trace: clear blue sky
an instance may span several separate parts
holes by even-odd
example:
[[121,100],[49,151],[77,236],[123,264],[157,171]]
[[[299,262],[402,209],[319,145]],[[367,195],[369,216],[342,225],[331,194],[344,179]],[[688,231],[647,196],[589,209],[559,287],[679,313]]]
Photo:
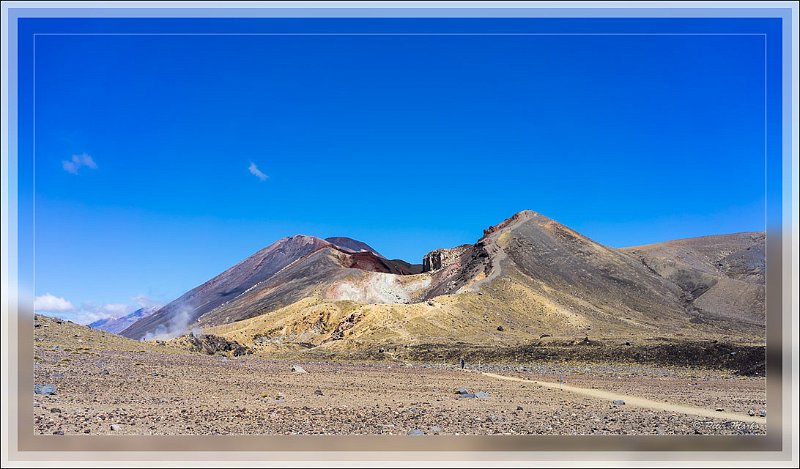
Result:
[[[618,247],[703,235],[765,229],[764,37],[754,36],[583,36],[37,36],[35,69],[35,295],[51,294],[73,304],[72,314],[103,311],[106,304],[134,304],[136,295],[167,302],[283,236],[301,233],[322,237],[349,236],[368,243],[386,256],[418,262],[428,250],[476,241],[485,228],[525,208],[541,212],[607,245]],[[29,208],[33,187],[23,176],[31,131],[20,126],[20,204]],[[44,25],[78,31],[114,30],[111,26],[79,20]],[[508,26],[451,23],[443,30],[494,31]],[[429,23],[412,22],[382,30],[438,30]],[[285,30],[320,31],[320,23],[293,22]],[[512,31],[540,31],[542,22],[514,25]],[[138,32],[170,30],[169,25],[143,23]],[[248,25],[250,31],[275,31],[268,23]],[[723,27],[748,29],[746,22],[732,22]],[[561,22],[555,30],[570,31],[570,24]],[[227,23],[211,27],[228,31]]]

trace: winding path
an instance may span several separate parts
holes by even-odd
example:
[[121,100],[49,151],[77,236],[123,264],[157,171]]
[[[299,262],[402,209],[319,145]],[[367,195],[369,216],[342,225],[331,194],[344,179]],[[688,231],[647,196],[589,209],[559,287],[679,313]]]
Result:
[[661,402],[634,396],[596,389],[585,388],[554,382],[532,380],[483,372],[482,375],[498,379],[528,383],[552,389],[559,389],[577,394],[611,401],[616,400],[623,400],[626,405],[651,409],[704,417],[747,422],[766,423],[766,417],[744,415],[736,413],[721,411],[723,412],[697,407],[673,404],[666,402]]

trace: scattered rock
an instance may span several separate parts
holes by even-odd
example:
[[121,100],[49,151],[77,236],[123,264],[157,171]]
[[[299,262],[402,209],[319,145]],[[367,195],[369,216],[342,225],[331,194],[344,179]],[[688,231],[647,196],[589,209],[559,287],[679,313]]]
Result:
[[51,433],[54,435],[58,435],[62,436],[64,435],[64,431],[60,430],[58,430]]
[[118,431],[122,428],[120,426],[115,424],[111,424],[110,426],[110,430],[114,431]]
[[56,407],[50,409],[51,414],[52,413],[62,413],[61,409],[59,408],[54,408]]
[[442,429],[438,426],[433,426],[429,428],[429,430],[431,433],[438,434],[442,432]]
[[616,400],[614,400],[613,403],[615,405],[625,405],[625,401],[620,399]]
[[407,435],[412,436],[420,436],[424,435],[424,432],[422,430],[418,429],[412,429],[407,432]]
[[252,349],[243,346],[235,341],[229,340],[223,337],[208,334],[198,337],[192,334],[186,336],[189,346],[189,350],[204,353],[208,355],[213,355],[222,352],[222,353],[229,352],[235,357],[253,353]]
[[92,431],[88,428],[87,428],[83,430],[83,433],[88,434]]
[[767,413],[766,414],[766,410],[760,410],[759,415],[759,416],[764,417],[766,417]]
[[42,395],[56,395],[56,386],[52,384],[34,384],[34,393]]
[[298,365],[293,365],[291,368],[291,372],[294,373],[307,373],[307,371],[300,366]]
[[517,411],[523,411],[524,409],[523,407],[518,405],[516,408]]
[[458,388],[455,392],[459,398],[490,398],[490,393],[484,391],[480,391],[473,393],[465,388]]
[[504,327],[501,325],[497,327],[497,331],[502,331],[500,332],[504,331]]
[[342,321],[338,324],[331,335],[330,340],[342,340],[346,332],[347,332],[351,329],[361,320],[362,316],[363,315],[359,312],[352,313]]
[[476,396],[475,394],[470,392],[465,392],[467,393],[457,393],[459,398],[476,398]]
[[103,369],[100,374],[105,376],[110,374],[109,370],[105,369]]
[[749,410],[748,413],[749,416],[755,416],[755,411],[751,410]]
[[719,408],[719,407],[714,410],[717,412],[723,412],[724,410],[723,408]]
[[314,394],[318,396],[323,396],[323,391],[319,389],[318,389],[314,391]]

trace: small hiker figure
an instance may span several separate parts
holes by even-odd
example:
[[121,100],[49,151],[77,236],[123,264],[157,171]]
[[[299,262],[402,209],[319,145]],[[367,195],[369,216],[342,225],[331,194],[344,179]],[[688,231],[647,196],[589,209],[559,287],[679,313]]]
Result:
[[462,356],[460,360],[460,365],[461,369],[464,369],[465,367],[465,360]]

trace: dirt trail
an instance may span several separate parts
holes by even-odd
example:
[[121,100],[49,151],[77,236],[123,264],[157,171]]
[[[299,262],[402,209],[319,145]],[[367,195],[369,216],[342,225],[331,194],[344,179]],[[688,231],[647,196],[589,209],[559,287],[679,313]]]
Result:
[[747,422],[766,423],[766,418],[758,416],[752,416],[722,411],[718,411],[696,407],[673,404],[666,402],[661,402],[630,395],[622,394],[596,389],[578,387],[554,382],[538,381],[483,372],[483,375],[498,379],[536,384],[536,385],[552,389],[558,389],[600,399],[612,400],[623,400],[626,405],[704,417]]

